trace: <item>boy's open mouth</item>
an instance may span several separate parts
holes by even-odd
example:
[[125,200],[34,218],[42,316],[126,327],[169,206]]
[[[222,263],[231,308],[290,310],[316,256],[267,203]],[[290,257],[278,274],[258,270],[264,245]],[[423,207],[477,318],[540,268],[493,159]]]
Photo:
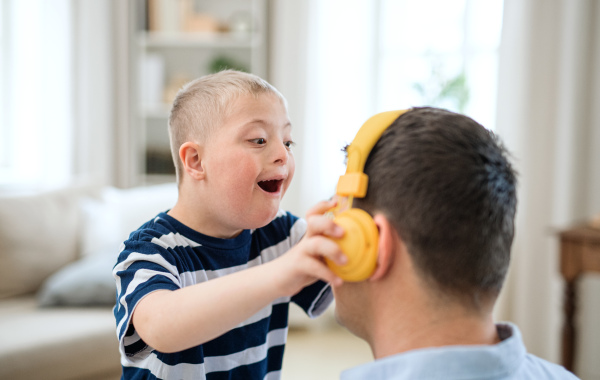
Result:
[[274,193],[278,191],[280,188],[281,184],[284,180],[264,180],[266,181],[262,181],[258,182],[258,185],[265,191],[270,193]]

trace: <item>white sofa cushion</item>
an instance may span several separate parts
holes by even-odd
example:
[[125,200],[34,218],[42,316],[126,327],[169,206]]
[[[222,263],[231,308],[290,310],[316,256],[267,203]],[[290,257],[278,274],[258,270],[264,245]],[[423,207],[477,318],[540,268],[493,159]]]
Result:
[[80,219],[78,209],[78,199],[84,195],[95,194],[94,188],[75,187],[67,189],[26,196],[18,196],[0,197],[0,299],[33,292],[37,290],[42,282],[52,273],[77,258]]
[[177,188],[175,183],[143,187],[129,189],[103,188],[99,198],[85,198],[80,201],[81,211],[81,246],[82,258],[66,266],[50,276],[42,286],[38,294],[40,306],[70,306],[115,305],[116,283],[112,275],[112,269],[116,262],[121,243],[137,228],[160,212],[171,208],[177,200]]
[[119,189],[111,187],[103,188],[100,197],[83,199],[80,204],[82,213],[81,254],[85,256],[109,249],[113,249],[116,254],[121,243],[128,238],[129,234],[137,229],[144,223],[148,221],[160,212],[165,211],[173,207],[177,201],[178,191],[175,183],[162,184],[144,187],[137,187],[129,189]]

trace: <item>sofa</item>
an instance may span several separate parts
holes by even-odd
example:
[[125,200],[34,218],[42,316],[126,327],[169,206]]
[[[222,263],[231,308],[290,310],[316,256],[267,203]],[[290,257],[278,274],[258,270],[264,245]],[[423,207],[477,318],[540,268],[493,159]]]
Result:
[[26,194],[0,195],[0,379],[118,379],[121,372],[115,326],[112,310],[115,303],[115,286],[112,269],[117,257],[120,243],[137,227],[156,214],[173,206],[177,196],[176,185],[173,183],[128,189],[120,189],[104,186],[75,185],[67,188]]

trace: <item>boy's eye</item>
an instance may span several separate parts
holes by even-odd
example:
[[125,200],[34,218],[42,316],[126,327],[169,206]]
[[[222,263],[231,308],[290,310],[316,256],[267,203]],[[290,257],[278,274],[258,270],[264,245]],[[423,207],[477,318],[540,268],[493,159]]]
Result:
[[255,144],[261,145],[266,144],[266,139],[262,138],[258,138],[250,140],[250,142],[254,143]]
[[287,141],[284,143],[287,148],[290,149],[296,144],[292,141]]

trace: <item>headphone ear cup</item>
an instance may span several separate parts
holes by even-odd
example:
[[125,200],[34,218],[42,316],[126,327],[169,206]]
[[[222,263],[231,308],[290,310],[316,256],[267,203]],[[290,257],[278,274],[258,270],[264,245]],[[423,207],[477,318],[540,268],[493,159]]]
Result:
[[373,272],[376,266],[378,250],[378,230],[371,216],[363,210],[352,208],[341,213],[335,216],[334,222],[344,229],[345,233],[343,237],[334,240],[347,257],[348,261],[345,265],[340,266],[327,259],[326,260],[327,264],[334,273],[345,281],[356,282],[365,280],[369,278]]

